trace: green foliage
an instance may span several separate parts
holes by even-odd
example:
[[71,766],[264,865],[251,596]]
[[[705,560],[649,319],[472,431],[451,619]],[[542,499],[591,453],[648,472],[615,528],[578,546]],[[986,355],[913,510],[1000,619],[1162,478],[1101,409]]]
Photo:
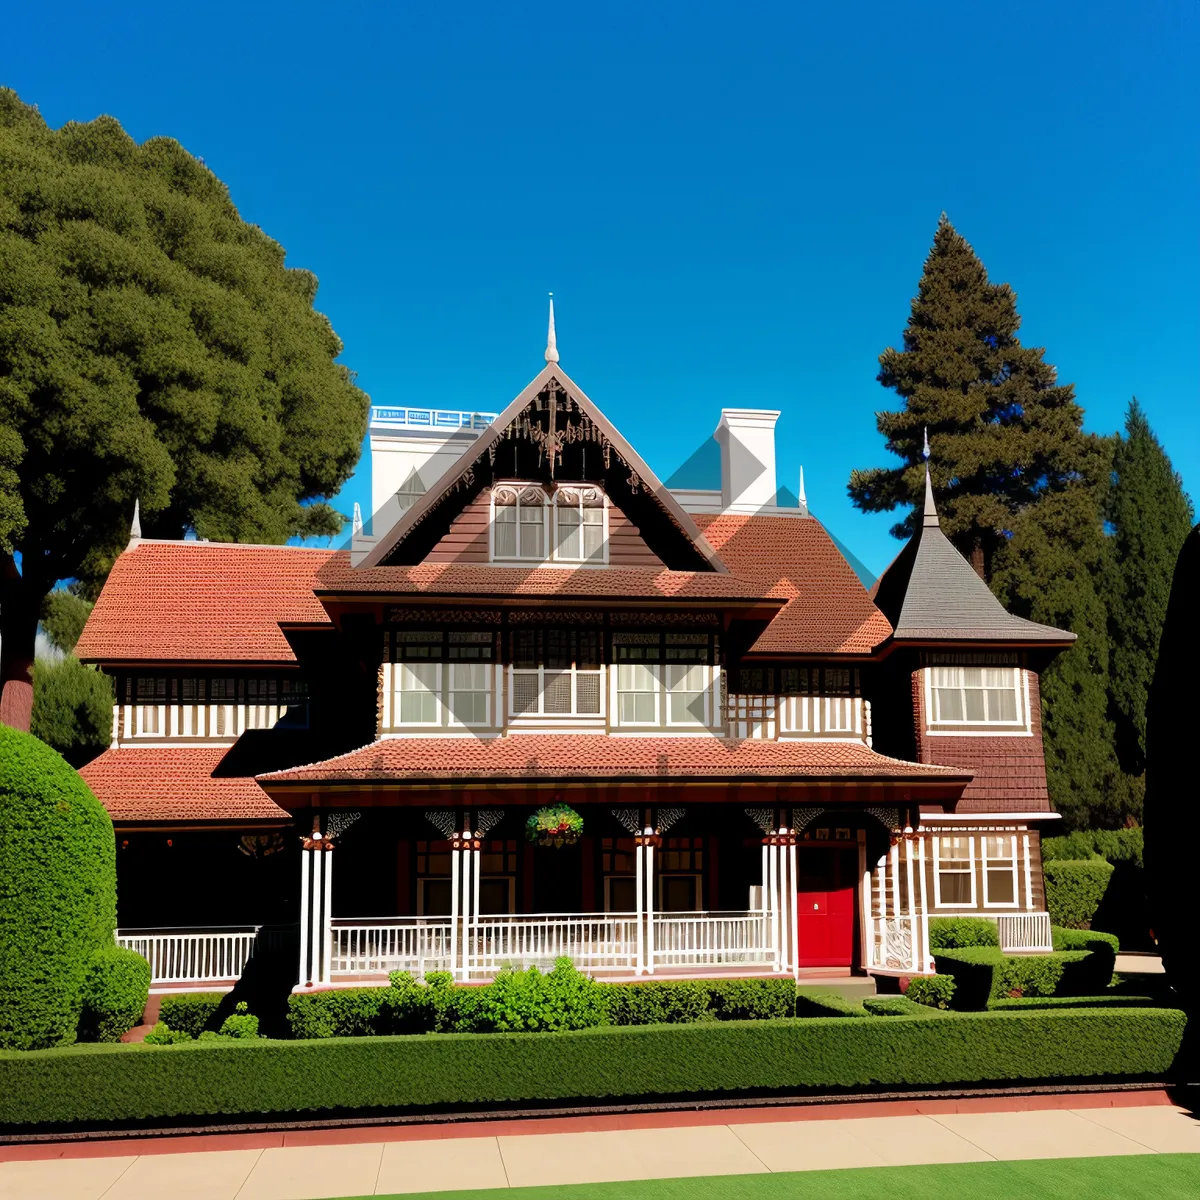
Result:
[[709,1015],[709,987],[705,981],[693,980],[673,980],[624,985],[602,985],[608,1022],[614,1025],[639,1025],[689,1023],[706,1019]]
[[934,952],[937,974],[951,974],[955,980],[953,1008],[974,1011],[984,1009],[990,1000],[1016,995],[1030,996],[1081,995],[1097,992],[1108,986],[1112,973],[1112,956],[1109,944],[1101,944],[1097,954],[1084,950],[1067,950],[1044,954],[1007,955],[995,948],[979,947]]
[[224,1020],[219,1031],[220,1036],[238,1039],[258,1038],[259,1034],[259,1018],[249,1013],[248,1006],[245,1002],[240,1002],[236,1005],[235,1012]]
[[1181,481],[1136,399],[1130,404],[1125,423],[1125,436],[1117,439],[1113,468],[1113,482],[1106,514],[1113,535],[1108,594],[1108,619],[1112,648],[1110,674],[1112,707],[1116,725],[1117,751],[1123,769],[1129,776],[1142,777],[1145,767],[1146,707],[1150,685],[1154,674],[1175,563],[1194,522],[1194,510]]
[[860,1018],[870,1016],[860,1002],[850,999],[828,989],[802,986],[798,988],[795,1003],[797,1016],[806,1018],[815,1017],[845,1017]]
[[217,1011],[227,995],[221,992],[187,993],[164,996],[160,1002],[159,1019],[174,1031],[185,1032],[189,1038],[197,1038],[205,1029],[212,1030],[217,1028]]
[[560,958],[550,973],[543,975],[535,966],[523,971],[501,971],[489,986],[479,989],[481,997],[476,1016],[477,1028],[486,1031],[509,1032],[553,1032],[586,1028],[602,1024],[606,1018],[606,1009],[599,987],[593,980],[577,971],[569,958]]
[[1041,839],[1041,850],[1043,861],[1060,860],[1085,860],[1098,855],[1113,864],[1127,863],[1139,869],[1143,868],[1144,856],[1144,830],[1141,826],[1111,830],[1100,829],[1078,830],[1064,836]]
[[719,1020],[742,1020],[790,1017],[795,1013],[796,984],[789,978],[745,979],[714,980],[708,982],[710,1012]]
[[1183,1036],[1184,1013],[1159,1009],[1060,1010],[949,1014],[931,1021],[932,1008],[920,1015],[858,1020],[826,1019],[701,1023],[646,1027],[605,1027],[548,1035],[497,1034],[276,1042],[265,1039],[199,1041],[167,1050],[151,1045],[73,1047],[24,1055],[0,1054],[0,1124],[10,1127],[224,1115],[407,1109],[638,1097],[732,1095],[1031,1081],[1160,1077],[1170,1069]]
[[172,139],[153,138],[138,146],[111,116],[50,130],[38,112],[7,89],[0,90],[0,554],[22,554],[22,574],[3,601],[4,655],[30,655],[41,600],[58,579],[77,578],[94,589],[127,541],[135,497],[147,536],[179,537],[188,529],[214,540],[282,543],[295,533],[329,532],[342,524],[323,500],[346,482],[357,460],[366,427],[368,400],[338,358],[343,346],[326,318],[313,308],[318,282],[309,272],[287,267],[284,248],[240,217],[220,179]]
[[904,995],[884,995],[880,996],[866,997],[863,1001],[863,1007],[871,1016],[882,1017],[933,1017],[942,1015],[937,1009],[918,1003]]
[[47,594],[42,601],[40,625],[47,638],[55,648],[65,654],[72,654],[93,607],[93,603],[68,588],[59,588]]
[[30,732],[59,752],[75,767],[82,766],[108,746],[112,735],[113,681],[94,667],[82,664],[71,655],[57,661],[43,657],[36,661],[33,672],[33,705]]
[[997,922],[985,918],[967,917],[934,917],[929,920],[929,941],[931,951],[979,946],[1000,947]]
[[[1016,519],[1045,495],[1070,488],[1078,477],[1096,478],[1096,443],[1081,433],[1083,416],[1070,385],[1061,385],[1041,349],[1022,347],[1017,336],[1020,325],[1015,294],[1007,284],[991,284],[981,260],[942,214],[906,326],[902,351],[889,347],[880,355],[878,381],[905,402],[901,410],[877,413],[876,422],[889,450],[904,460],[901,466],[852,471],[848,490],[855,505],[866,512],[890,511],[905,504],[920,509],[924,486],[923,432],[927,427],[932,448],[931,468],[944,531],[968,558],[977,549],[987,563]],[[906,539],[914,529],[912,514],[892,530]]]
[[1120,940],[1114,935],[1104,932],[1052,926],[1052,937],[1054,950],[1087,950],[1102,954],[1107,954],[1113,961],[1120,950]]
[[150,983],[150,966],[143,957],[131,950],[115,946],[96,951],[90,961],[82,992],[82,1006],[77,1040],[84,1042],[117,1042],[121,1036],[140,1023],[146,1007]]
[[186,1031],[173,1029],[164,1022],[159,1020],[145,1037],[144,1042],[149,1045],[171,1045],[189,1043],[194,1040],[193,1035]]
[[83,1001],[83,988],[94,953],[112,945],[115,926],[115,848],[111,819],[77,773],[54,751],[30,735],[0,725],[0,937],[0,1047],[27,1050],[66,1044],[75,1039]]
[[1097,857],[1085,860],[1053,859],[1042,864],[1047,908],[1053,925],[1086,930],[1103,898],[1113,872],[1113,866],[1103,859]]
[[905,994],[906,998],[912,1002],[944,1010],[950,1008],[955,990],[955,981],[952,975],[917,976],[911,980]]
[[986,1008],[991,1011],[1059,1008],[1084,1008],[1107,1007],[1129,1008],[1138,1007],[1152,1007],[1156,1001],[1149,997],[1106,994],[1092,996],[1006,997],[990,1000]]

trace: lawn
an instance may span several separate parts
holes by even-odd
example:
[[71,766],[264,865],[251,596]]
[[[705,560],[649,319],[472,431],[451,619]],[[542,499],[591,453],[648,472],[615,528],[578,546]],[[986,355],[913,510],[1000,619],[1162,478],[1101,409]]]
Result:
[[1176,1154],[971,1163],[885,1168],[868,1168],[508,1189],[410,1194],[405,1200],[495,1200],[500,1195],[531,1200],[679,1200],[868,1200],[884,1196],[963,1195],[975,1200],[1009,1200],[1013,1197],[1077,1200],[1081,1198],[1152,1196],[1159,1200],[1193,1200],[1200,1195],[1200,1155]]

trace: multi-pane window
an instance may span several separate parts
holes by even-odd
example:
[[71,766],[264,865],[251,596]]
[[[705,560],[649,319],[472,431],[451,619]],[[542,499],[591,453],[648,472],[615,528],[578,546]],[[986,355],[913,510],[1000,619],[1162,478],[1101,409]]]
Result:
[[667,676],[668,724],[679,725],[706,725],[708,671],[705,666],[668,663],[666,667]]
[[983,840],[984,861],[983,866],[984,905],[1015,905],[1017,901],[1017,862],[1015,837],[1010,836],[985,836]]
[[940,906],[970,906],[975,904],[973,839],[968,836],[942,836],[935,839],[935,849],[937,857],[936,884],[937,888],[936,901]]
[[489,723],[492,680],[492,665],[495,655],[494,633],[484,630],[450,631],[426,630],[399,630],[391,634],[392,680],[392,725],[441,725],[446,724],[483,725]]
[[1020,670],[1011,667],[967,666],[936,666],[931,668],[932,675],[933,719],[935,724],[1017,724],[1021,720],[1020,687]]
[[599,630],[529,627],[516,630],[511,634],[510,711],[514,716],[597,715],[602,713],[601,635]]
[[[512,913],[515,906],[515,882],[518,866],[518,843],[516,839],[484,841],[479,861],[480,869],[479,913],[487,915]],[[448,916],[451,911],[452,898],[451,851],[447,842],[416,841],[417,913],[426,916]]]
[[654,668],[646,664],[619,662],[617,666],[618,718],[620,724],[657,724],[659,685],[658,677]]
[[715,636],[704,633],[618,633],[613,635],[613,652],[617,673],[617,715],[619,724],[705,726],[711,723],[709,692],[713,680],[712,669],[717,651]]
[[546,493],[540,486],[514,487],[497,486],[493,491],[493,558],[515,560],[544,560],[546,556]]
[[555,519],[555,557],[561,561],[603,562],[605,557],[605,511],[603,494],[595,487],[565,487],[557,490],[554,497]]
[[136,678],[135,691],[138,708],[138,721],[137,734],[161,734],[165,732],[162,726],[162,719],[167,695],[167,679],[163,677],[154,677],[140,676]]

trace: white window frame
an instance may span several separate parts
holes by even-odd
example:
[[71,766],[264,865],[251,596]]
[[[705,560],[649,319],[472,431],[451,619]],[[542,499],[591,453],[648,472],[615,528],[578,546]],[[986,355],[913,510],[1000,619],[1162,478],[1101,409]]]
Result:
[[[492,563],[522,563],[545,562],[549,558],[551,527],[549,516],[549,498],[540,484],[529,482],[503,482],[492,486],[490,498],[489,544],[489,558]],[[541,513],[542,551],[540,555],[522,555],[522,510],[536,502],[528,498],[531,493],[537,493]],[[514,509],[515,541],[515,555],[500,555],[497,549],[497,508],[510,508]],[[512,495],[512,504],[497,504],[497,498]]]
[[[661,685],[664,693],[666,722],[666,726],[693,729],[708,729],[712,724],[710,707],[711,701],[711,666],[700,663],[672,662],[668,661],[663,666]],[[703,718],[699,721],[691,719],[682,720],[675,717],[674,697],[686,695],[691,696],[698,694],[702,697],[703,711]],[[703,685],[698,689],[679,689],[672,686],[671,677],[673,671],[681,671],[685,673],[695,669],[702,673]]]
[[[451,660],[444,665],[449,669],[443,671],[444,689],[441,699],[447,725],[462,728],[491,727],[494,684],[493,662],[484,660]],[[484,696],[484,717],[480,720],[464,721],[454,710],[454,696],[461,693]],[[483,686],[462,688],[455,686],[455,671],[463,668],[470,670],[481,669],[483,673]]]
[[[598,566],[607,564],[609,553],[609,524],[608,513],[609,505],[607,496],[600,488],[586,484],[563,484],[555,490],[552,500],[553,516],[553,535],[552,556],[555,561],[574,564]],[[565,508],[579,513],[579,525],[575,527],[580,552],[578,556],[560,553],[560,514]],[[584,555],[584,515],[589,512],[600,512],[601,550],[600,555],[590,556]],[[567,494],[574,494],[577,498],[569,504],[563,500]],[[599,499],[599,504],[585,505],[584,500],[589,499]]]
[[[392,727],[399,729],[422,729],[441,728],[445,723],[444,689],[445,663],[435,659],[391,663],[391,713]],[[402,696],[409,693],[433,696],[434,702],[434,719],[429,721],[405,721],[402,717]],[[416,667],[434,667],[434,687],[403,689],[401,685],[405,670]]]
[[633,910],[613,909],[611,899],[611,883],[615,880],[628,880],[636,886],[636,875],[611,872],[604,875],[604,901],[606,914],[627,915],[633,915]]
[[[1018,666],[977,663],[933,664],[924,668],[925,733],[932,736],[1003,736],[1008,735],[1027,736],[1031,733],[1028,672]],[[1012,721],[991,721],[942,719],[938,710],[937,689],[933,681],[934,671],[940,669],[960,670],[977,668],[1012,672],[1017,708],[1017,718]]]
[[[573,664],[569,667],[515,667],[510,663],[508,667],[508,717],[516,720],[536,718],[573,718],[602,719],[605,714],[605,683],[603,666],[580,668]],[[555,676],[569,674],[571,682],[571,708],[569,712],[549,712],[545,711],[546,673]],[[537,677],[537,709],[516,710],[514,680],[519,677]],[[594,712],[583,712],[579,711],[578,689],[579,677],[597,678],[598,698],[598,709]]]
[[[663,699],[664,685],[663,664],[653,662],[633,661],[613,663],[615,673],[616,707],[614,715],[614,724],[624,727],[634,727],[638,728],[657,727],[663,725]],[[639,696],[650,695],[654,697],[654,716],[651,721],[625,720],[622,713],[621,697],[625,695],[634,695]],[[630,689],[621,687],[621,671],[622,667],[643,668],[649,673],[655,684],[654,689]]]
[[[984,908],[1020,908],[1020,897],[1017,840],[1016,835],[990,834],[985,833],[980,835],[980,844],[983,902]],[[1007,865],[1011,862],[1012,892],[1013,899],[1009,901],[993,901],[989,895],[989,869],[1000,870],[999,866],[989,868],[989,862],[1001,863]],[[1011,853],[1011,858],[988,860],[988,840],[990,836],[1001,842],[1008,839]]]
[[[962,910],[977,908],[976,867],[976,837],[972,834],[938,834],[932,836],[933,850],[933,867],[934,905],[938,908],[949,908]],[[963,902],[943,901],[941,897],[941,842],[944,837],[963,837],[967,840],[969,852],[968,858],[970,887],[970,900]],[[963,860],[950,859],[946,861],[958,863]],[[962,873],[956,869],[956,873]]]
[[[168,682],[166,676],[135,675],[133,692],[135,711],[134,736],[149,738],[155,737],[164,738],[169,736],[167,726],[167,708]],[[153,697],[148,700],[139,695],[142,680],[151,680],[154,684]],[[155,729],[147,728],[147,717],[153,711]],[[161,689],[157,686],[161,683]]]

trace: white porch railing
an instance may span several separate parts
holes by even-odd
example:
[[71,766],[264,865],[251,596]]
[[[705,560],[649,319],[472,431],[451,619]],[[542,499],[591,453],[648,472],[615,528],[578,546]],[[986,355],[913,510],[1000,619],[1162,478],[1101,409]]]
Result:
[[421,976],[430,971],[449,971],[453,969],[450,919],[417,917],[365,923],[356,920],[334,919],[331,924],[331,973],[333,977],[378,974],[402,970]]
[[151,985],[202,982],[232,982],[237,980],[254,951],[259,927],[158,930],[117,929],[116,943],[141,955],[151,965]]
[[778,950],[770,945],[769,915],[762,912],[664,913],[655,915],[653,961],[655,966],[704,966],[759,965],[774,970],[779,960]]
[[526,914],[480,915],[473,918],[465,940],[466,967],[469,974],[491,976],[504,966],[526,968],[530,966],[551,967],[558,957],[568,957],[581,970],[608,969],[633,969],[636,961],[637,917],[632,913],[611,914]]
[[1053,944],[1050,915],[1046,912],[998,915],[996,918],[1001,949],[1007,952],[1049,952],[1053,950]]
[[916,971],[918,955],[918,917],[913,916],[872,917],[869,922],[867,942],[868,968],[886,971]]

